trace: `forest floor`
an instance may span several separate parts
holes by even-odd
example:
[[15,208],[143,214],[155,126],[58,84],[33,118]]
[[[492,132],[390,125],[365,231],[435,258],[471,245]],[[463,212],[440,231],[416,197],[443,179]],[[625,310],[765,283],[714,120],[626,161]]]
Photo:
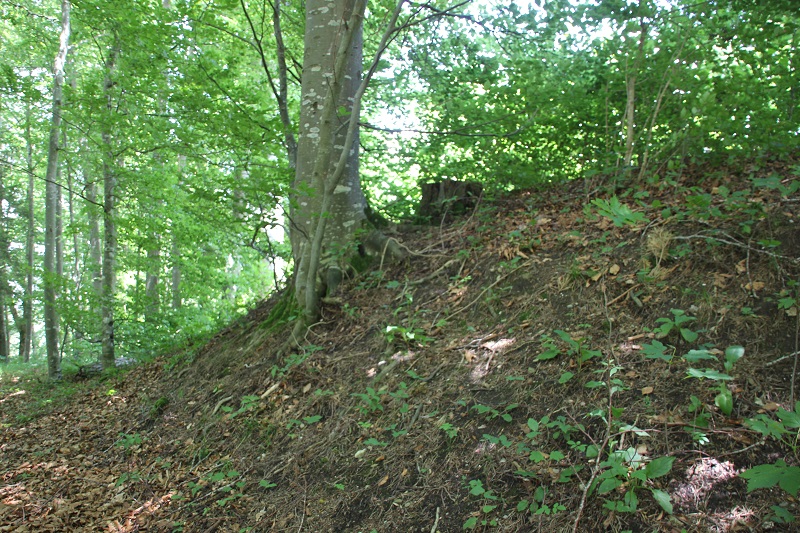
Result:
[[[274,309],[279,296],[263,303],[208,341],[108,377],[82,379],[76,375],[54,388],[38,376],[2,376],[0,394],[0,531],[328,532],[587,531],[798,531],[789,520],[799,515],[797,372],[800,287],[800,160],[773,160],[669,171],[636,187],[613,187],[600,179],[483,199],[475,212],[444,224],[400,231],[396,236],[412,253],[408,262],[381,265],[344,283],[340,303],[324,306],[322,321],[310,330],[304,350],[276,357],[290,330]],[[760,464],[751,486],[740,474]]]

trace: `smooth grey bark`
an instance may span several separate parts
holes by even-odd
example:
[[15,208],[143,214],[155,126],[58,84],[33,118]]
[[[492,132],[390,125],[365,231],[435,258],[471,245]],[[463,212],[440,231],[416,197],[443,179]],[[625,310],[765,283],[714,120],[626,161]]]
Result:
[[626,109],[625,113],[626,123],[626,144],[624,158],[624,165],[627,172],[631,164],[634,150],[635,126],[635,113],[636,85],[638,72],[644,56],[644,46],[647,33],[647,25],[642,18],[640,21],[640,37],[638,47],[637,54],[632,71],[626,78]]
[[[364,217],[364,199],[358,176],[358,147],[356,130],[347,138],[349,120],[352,115],[355,90],[361,78],[361,39],[363,15],[366,2],[362,0],[346,0],[334,3],[324,0],[309,0],[306,4],[305,50],[301,86],[301,107],[291,232],[291,240],[295,265],[295,293],[297,300],[304,309],[307,322],[313,321],[318,313],[319,300],[325,291],[325,282],[317,276],[323,253],[329,258],[337,253],[344,253]],[[343,157],[345,162],[339,179],[334,181],[338,163]]]
[[178,245],[177,237],[173,235],[171,255],[172,268],[171,273],[171,286],[172,300],[171,305],[173,310],[179,310],[182,306],[182,298],[180,288],[181,283],[180,254],[180,249]]
[[96,207],[98,204],[97,198],[98,194],[97,188],[97,184],[93,179],[87,182],[86,189],[86,198],[89,205],[88,215],[89,235],[89,263],[87,267],[91,277],[93,292],[98,302],[102,299],[102,249],[100,227],[100,217]]
[[31,106],[29,101],[26,108],[26,127],[25,131],[26,151],[26,169],[28,177],[26,196],[26,206],[25,211],[26,223],[26,243],[25,247],[26,267],[26,277],[23,298],[23,308],[22,319],[19,329],[19,357],[24,362],[29,362],[32,348],[33,324],[33,292],[34,270],[34,252],[36,229],[34,211],[34,194],[35,178],[33,168],[33,147],[31,129]]
[[106,61],[106,72],[103,88],[106,98],[106,122],[103,127],[102,138],[104,148],[103,169],[103,221],[104,229],[103,242],[101,314],[101,346],[100,363],[105,371],[115,367],[114,314],[116,279],[116,267],[117,233],[115,221],[115,206],[117,178],[114,167],[115,163],[111,135],[111,115],[113,111],[113,76],[119,51],[119,38],[115,35],[113,44]]
[[45,246],[44,269],[44,317],[49,380],[61,380],[61,364],[58,346],[58,318],[55,305],[57,278],[56,249],[58,186],[56,181],[59,155],[59,147],[58,143],[60,131],[65,63],[67,58],[70,29],[70,4],[68,0],[61,0],[61,30],[59,42],[59,49],[54,62],[54,70],[52,117],[48,149],[48,161],[46,174],[45,209]]
[[361,101],[366,87],[395,28],[404,0],[399,1],[384,34],[366,76],[361,81],[361,61],[362,25],[366,0],[346,0],[339,2],[309,0],[306,4],[305,50],[301,88],[301,107],[296,174],[292,196],[291,237],[295,270],[295,296],[303,311],[303,319],[297,322],[295,337],[318,317],[320,301],[326,290],[341,277],[341,258],[347,257],[365,218],[365,202],[358,174],[358,125]]
[[[8,281],[9,249],[9,240],[7,232],[7,222],[5,213],[0,211],[0,362],[7,363],[10,357],[9,328],[7,305],[14,305],[10,301],[11,291]],[[3,167],[0,166],[0,210],[5,201],[5,192]]]
[[[159,311],[160,305],[159,290],[161,254],[160,249],[157,244],[153,244],[151,248],[147,250],[147,271],[145,277],[145,296],[146,300],[145,313],[145,320],[152,323]],[[159,235],[153,234],[154,241],[158,243]]]

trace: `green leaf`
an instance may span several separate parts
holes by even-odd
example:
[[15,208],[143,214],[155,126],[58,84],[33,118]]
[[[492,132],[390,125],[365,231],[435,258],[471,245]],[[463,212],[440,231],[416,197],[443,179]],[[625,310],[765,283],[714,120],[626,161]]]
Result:
[[680,332],[682,337],[688,342],[694,342],[698,337],[698,333],[695,332],[691,330],[684,328],[680,328]]
[[730,375],[726,374],[710,369],[701,370],[693,368],[689,368],[687,372],[688,376],[698,378],[704,378],[713,380],[718,381],[727,381],[733,379]]
[[743,357],[745,351],[744,347],[737,345],[727,347],[725,351],[726,362],[734,363]]
[[732,412],[733,406],[733,400],[731,392],[725,386],[715,398],[715,403],[722,413],[729,417]]
[[648,479],[654,479],[665,475],[670,472],[675,458],[667,456],[668,457],[661,457],[651,460],[645,467],[645,471]]
[[560,354],[560,350],[554,347],[551,347],[544,352],[538,355],[535,359],[537,361],[542,361],[552,359],[556,357]]
[[609,492],[621,486],[623,482],[619,479],[615,477],[604,479],[600,485],[598,489],[598,494],[604,494]]
[[796,519],[794,515],[786,509],[777,505],[771,506],[771,508],[774,514],[773,521],[784,524],[793,523]]
[[650,489],[653,496],[657,503],[661,506],[663,510],[669,514],[673,514],[673,507],[671,501],[670,495],[664,491],[657,489]]
[[560,376],[560,377],[558,381],[559,384],[563,384],[567,382],[573,378],[574,377],[574,373],[567,371]]
[[670,362],[673,357],[672,353],[667,354],[667,346],[655,339],[651,344],[642,344],[642,351],[648,359],[658,359]]
[[779,459],[773,464],[769,464],[759,465],[739,474],[740,477],[748,480],[747,487],[748,493],[758,489],[774,487],[776,484],[795,498],[800,490],[800,467],[794,466],[788,466],[784,461]]
[[466,530],[470,530],[475,528],[477,525],[478,520],[477,517],[472,517],[465,521],[465,522],[462,527],[462,529]]
[[482,512],[484,513],[488,513],[495,509],[498,506],[496,505],[486,505],[482,506]]
[[710,354],[708,350],[703,349],[699,350],[691,350],[682,358],[688,362],[693,363],[702,360],[717,360],[717,358],[711,354]]
[[800,413],[796,411],[787,411],[782,408],[778,408],[777,415],[781,420],[786,428],[800,428]]
[[529,459],[535,463],[539,463],[545,460],[545,456],[542,452],[537,450],[533,450],[530,454]]

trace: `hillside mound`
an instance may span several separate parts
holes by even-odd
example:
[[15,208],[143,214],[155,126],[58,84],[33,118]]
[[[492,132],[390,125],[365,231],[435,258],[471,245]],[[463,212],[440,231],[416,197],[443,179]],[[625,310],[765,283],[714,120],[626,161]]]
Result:
[[[453,532],[471,529],[486,531],[789,531],[797,509],[797,429],[800,425],[796,378],[800,260],[798,161],[773,161],[706,168],[697,166],[663,174],[635,188],[597,180],[482,199],[475,211],[451,224],[403,230],[396,236],[410,252],[407,262],[383,265],[378,257],[370,269],[343,284],[340,303],[326,305],[298,351],[282,353],[288,334],[286,299],[277,294],[203,345],[167,356],[81,391],[71,403],[35,420],[13,420],[24,393],[2,396],[0,531],[206,531]],[[750,486],[739,474],[758,465],[772,465]]]

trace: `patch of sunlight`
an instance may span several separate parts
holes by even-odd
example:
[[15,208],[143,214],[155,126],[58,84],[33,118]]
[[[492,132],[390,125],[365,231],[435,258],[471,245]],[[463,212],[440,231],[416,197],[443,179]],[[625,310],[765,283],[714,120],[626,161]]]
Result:
[[[706,457],[689,466],[685,473],[686,481],[678,485],[672,493],[673,502],[678,506],[691,511],[704,510],[714,501],[726,501],[728,490],[722,485],[737,476],[737,469],[731,461],[720,461],[712,457]],[[738,506],[730,509],[709,510],[707,517],[713,525],[711,531],[725,532],[738,530],[742,525],[747,525],[754,517],[754,511]]]

